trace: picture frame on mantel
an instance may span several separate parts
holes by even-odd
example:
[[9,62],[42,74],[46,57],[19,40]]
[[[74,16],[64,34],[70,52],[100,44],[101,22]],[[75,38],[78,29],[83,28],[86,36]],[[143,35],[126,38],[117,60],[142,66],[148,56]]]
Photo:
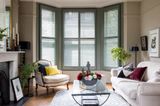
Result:
[[24,96],[22,91],[22,87],[21,86],[19,77],[14,77],[16,78],[11,79],[11,81],[14,93],[15,98],[15,102],[17,102],[23,98]]
[[160,57],[160,28],[155,28],[157,29],[150,30],[149,33],[149,43],[148,48],[149,46],[149,56],[152,57]]

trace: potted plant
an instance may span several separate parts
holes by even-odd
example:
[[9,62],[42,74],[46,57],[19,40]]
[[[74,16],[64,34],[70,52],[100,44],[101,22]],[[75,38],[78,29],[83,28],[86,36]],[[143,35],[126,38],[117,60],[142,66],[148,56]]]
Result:
[[6,33],[7,28],[3,28],[5,29],[0,28],[0,41],[2,41],[4,39],[2,38],[6,36],[5,31]]
[[5,32],[6,33],[7,28],[2,29],[1,27],[0,29],[0,51],[6,51],[6,43],[5,39],[2,39],[6,36]]
[[28,79],[29,79],[31,75],[34,71],[35,70],[38,68],[38,65],[37,65],[33,63],[34,64],[24,64],[22,67],[22,71],[21,69],[19,76],[20,74],[20,79],[22,87],[23,91],[25,87],[28,83]]
[[117,60],[121,62],[123,66],[127,60],[131,57],[131,54],[122,48],[118,47],[117,48],[113,48],[111,51],[112,56],[113,60]]

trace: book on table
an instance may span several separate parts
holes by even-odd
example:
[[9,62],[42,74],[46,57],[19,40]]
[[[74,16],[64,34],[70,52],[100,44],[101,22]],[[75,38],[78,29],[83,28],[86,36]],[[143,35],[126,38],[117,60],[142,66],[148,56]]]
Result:
[[97,96],[82,96],[82,106],[99,106],[99,102]]

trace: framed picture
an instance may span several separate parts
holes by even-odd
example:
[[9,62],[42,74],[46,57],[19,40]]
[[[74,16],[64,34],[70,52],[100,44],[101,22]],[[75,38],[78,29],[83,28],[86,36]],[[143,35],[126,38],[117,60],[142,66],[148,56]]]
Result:
[[11,80],[11,81],[14,93],[15,97],[15,100],[18,101],[23,98],[23,94],[21,86],[19,77],[17,77],[12,79]]
[[160,53],[160,29],[158,28],[150,31],[149,32],[149,55],[152,57],[159,57],[160,55],[159,51]]
[[141,50],[143,51],[147,51],[148,49],[148,41],[147,36],[143,36],[140,38],[141,42]]

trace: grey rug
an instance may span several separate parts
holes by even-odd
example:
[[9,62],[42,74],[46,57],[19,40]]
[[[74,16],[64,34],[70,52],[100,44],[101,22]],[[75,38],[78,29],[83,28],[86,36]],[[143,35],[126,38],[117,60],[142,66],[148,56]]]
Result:
[[[65,90],[57,92],[55,96],[50,105],[51,106],[79,106],[74,100],[71,95],[71,90],[67,91],[68,90]],[[109,98],[104,104],[103,106],[130,106],[122,97],[117,94],[113,92],[111,92],[111,94]],[[101,98],[100,103],[105,100],[106,96],[102,97]],[[80,101],[80,98],[76,98],[76,99]]]

